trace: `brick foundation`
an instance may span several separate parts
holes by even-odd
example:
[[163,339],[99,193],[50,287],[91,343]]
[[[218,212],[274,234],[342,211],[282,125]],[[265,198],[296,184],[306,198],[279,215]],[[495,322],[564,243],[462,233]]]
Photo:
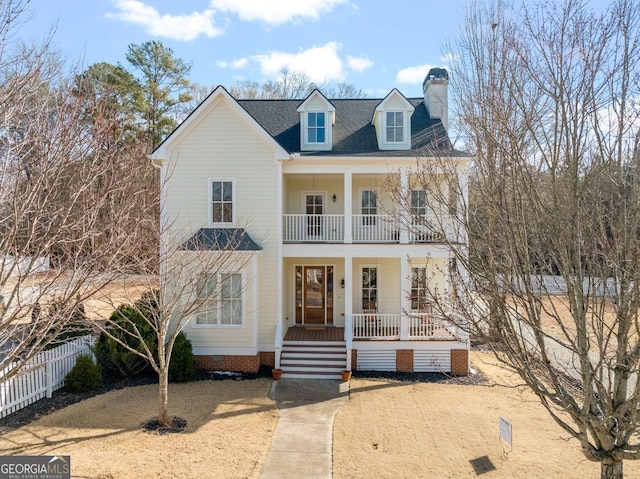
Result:
[[467,349],[452,349],[450,352],[451,370],[451,374],[461,376],[465,376],[469,374],[469,353]]
[[236,355],[195,355],[194,357],[199,368],[207,370],[229,371],[238,372],[244,372],[257,373],[261,363],[261,355],[259,354],[254,356]]
[[271,367],[271,368],[275,367],[275,352],[261,352],[259,353],[260,359],[260,365],[263,366]]
[[352,349],[351,352],[351,360],[352,358],[351,366],[352,370],[357,370],[357,351],[356,349]]
[[401,372],[414,372],[414,350],[396,350],[396,371]]

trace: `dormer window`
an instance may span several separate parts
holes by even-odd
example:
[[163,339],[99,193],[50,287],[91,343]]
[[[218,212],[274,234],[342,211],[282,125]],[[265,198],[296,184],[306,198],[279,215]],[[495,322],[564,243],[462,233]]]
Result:
[[415,109],[412,103],[408,100],[395,88],[377,105],[372,119],[372,123],[375,127],[379,150],[411,150],[411,135],[410,133],[411,117]]
[[330,151],[332,148],[332,127],[335,123],[335,106],[328,100],[318,90],[314,90],[300,105],[297,109],[300,115],[300,147],[301,151]]
[[386,112],[386,143],[401,143],[405,142],[404,131],[404,120],[405,112]]
[[325,143],[326,134],[325,125],[326,125],[324,112],[308,112],[307,129],[307,141],[310,143]]

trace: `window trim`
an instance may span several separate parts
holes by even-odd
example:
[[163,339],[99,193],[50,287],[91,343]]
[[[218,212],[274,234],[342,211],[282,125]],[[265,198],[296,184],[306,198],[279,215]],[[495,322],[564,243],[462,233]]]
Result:
[[[399,110],[384,110],[383,132],[384,142],[389,145],[401,145],[407,143],[407,115],[405,111]],[[388,121],[388,114],[400,114],[403,123],[402,126],[402,140],[390,140],[387,133],[387,128],[400,128],[396,125],[389,126]]]
[[[427,190],[421,189],[410,189],[410,210],[409,212],[411,216],[413,224],[418,224],[415,220],[419,217],[425,219],[428,215],[428,194]],[[414,206],[413,197],[413,192],[424,192],[424,206],[419,207],[425,211],[422,213],[416,213],[417,206]]]
[[[427,303],[427,297],[426,293],[428,290],[428,268],[426,264],[422,265],[411,265],[411,281],[409,294],[410,302],[410,311],[413,313],[426,313],[426,311],[422,311],[418,308],[419,309],[413,309],[413,294],[414,288],[413,286],[414,270],[420,269],[424,270],[424,281],[425,283],[423,291],[424,291],[424,295],[423,299],[425,306]],[[418,303],[420,300],[419,293],[417,297]],[[420,291],[419,287],[416,291]]]
[[[326,145],[328,141],[328,133],[327,122],[328,112],[321,110],[310,110],[305,112],[306,123],[305,128],[305,142],[309,145]],[[322,114],[324,118],[324,124],[322,127],[314,126],[313,127],[310,125],[309,118],[310,114],[316,114],[314,115]],[[311,141],[309,133],[311,128],[316,128],[316,139],[317,137],[317,130],[320,128],[324,129],[324,141]]]
[[377,294],[376,305],[376,313],[380,315],[381,307],[381,292],[382,290],[380,282],[382,277],[381,272],[381,264],[368,264],[360,264],[358,270],[359,271],[358,288],[359,303],[358,306],[361,312],[364,313],[363,302],[364,297],[363,294],[363,286],[362,282],[363,274],[363,270],[366,268],[376,268],[376,278],[377,282],[376,287]]
[[[210,324],[212,323],[202,324],[198,323],[197,313],[192,315],[191,316],[191,326],[198,329],[217,328],[225,328],[236,329],[245,327],[246,307],[246,285],[244,271],[221,271],[216,273],[215,278],[217,285],[215,293],[216,315],[216,323]],[[223,275],[240,275],[240,298],[242,310],[240,320],[240,324],[222,324],[222,300],[221,295],[222,287],[221,287]]]
[[[363,187],[359,189],[359,214],[362,215],[361,222],[361,226],[369,227],[367,226],[375,227],[377,223],[377,218],[379,214],[380,205],[378,193],[377,189],[369,187]],[[375,207],[367,207],[368,209],[375,208],[375,214],[364,213],[363,211],[365,207],[362,206],[363,196],[364,192],[373,192],[375,195]],[[365,215],[370,216],[366,219]],[[370,218],[372,216],[374,218]]]
[[[237,202],[236,177],[208,177],[208,223],[210,226],[225,227],[235,226],[236,222],[237,208]],[[214,182],[230,182],[232,185],[232,198],[231,202],[232,206],[232,222],[213,222],[213,188],[212,186]]]

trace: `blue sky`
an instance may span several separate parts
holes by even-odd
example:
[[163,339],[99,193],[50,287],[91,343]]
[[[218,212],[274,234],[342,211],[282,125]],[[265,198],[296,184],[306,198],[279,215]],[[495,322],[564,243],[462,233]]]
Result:
[[79,61],[84,67],[100,61],[126,64],[125,56],[128,44],[159,40],[192,66],[191,80],[209,86],[233,84],[237,79],[261,81],[276,77],[282,67],[304,72],[315,82],[347,81],[375,97],[383,96],[396,86],[407,96],[422,96],[421,83],[430,66],[447,66],[443,41],[457,35],[465,0],[127,0],[32,0],[30,7],[32,18],[20,31],[23,39],[38,40],[54,28],[53,45],[72,61]]

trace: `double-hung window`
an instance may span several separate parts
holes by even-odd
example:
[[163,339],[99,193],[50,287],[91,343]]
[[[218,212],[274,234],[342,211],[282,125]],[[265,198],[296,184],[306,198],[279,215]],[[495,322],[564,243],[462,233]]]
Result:
[[363,312],[377,311],[378,306],[377,269],[376,267],[362,267],[362,308]]
[[423,222],[427,212],[427,207],[426,190],[411,190],[411,212],[413,219],[413,224],[420,224]]
[[412,267],[411,284],[411,310],[417,312],[428,312],[427,291],[427,271],[425,267]]
[[325,143],[326,139],[325,114],[324,112],[309,112],[307,119],[307,133],[308,135],[307,139],[308,143]]
[[361,204],[362,224],[366,226],[372,226],[376,224],[377,206],[377,195],[376,191],[372,190],[363,190]]
[[234,182],[230,179],[213,179],[211,182],[211,222],[215,224],[234,224]]
[[404,113],[395,111],[387,111],[386,114],[386,143],[400,143],[405,141],[404,136]]
[[239,273],[224,273],[210,277],[204,277],[197,282],[196,287],[196,296],[199,300],[198,307],[198,312],[195,316],[195,324],[198,326],[238,326],[242,325],[243,306],[242,287],[242,275]]

